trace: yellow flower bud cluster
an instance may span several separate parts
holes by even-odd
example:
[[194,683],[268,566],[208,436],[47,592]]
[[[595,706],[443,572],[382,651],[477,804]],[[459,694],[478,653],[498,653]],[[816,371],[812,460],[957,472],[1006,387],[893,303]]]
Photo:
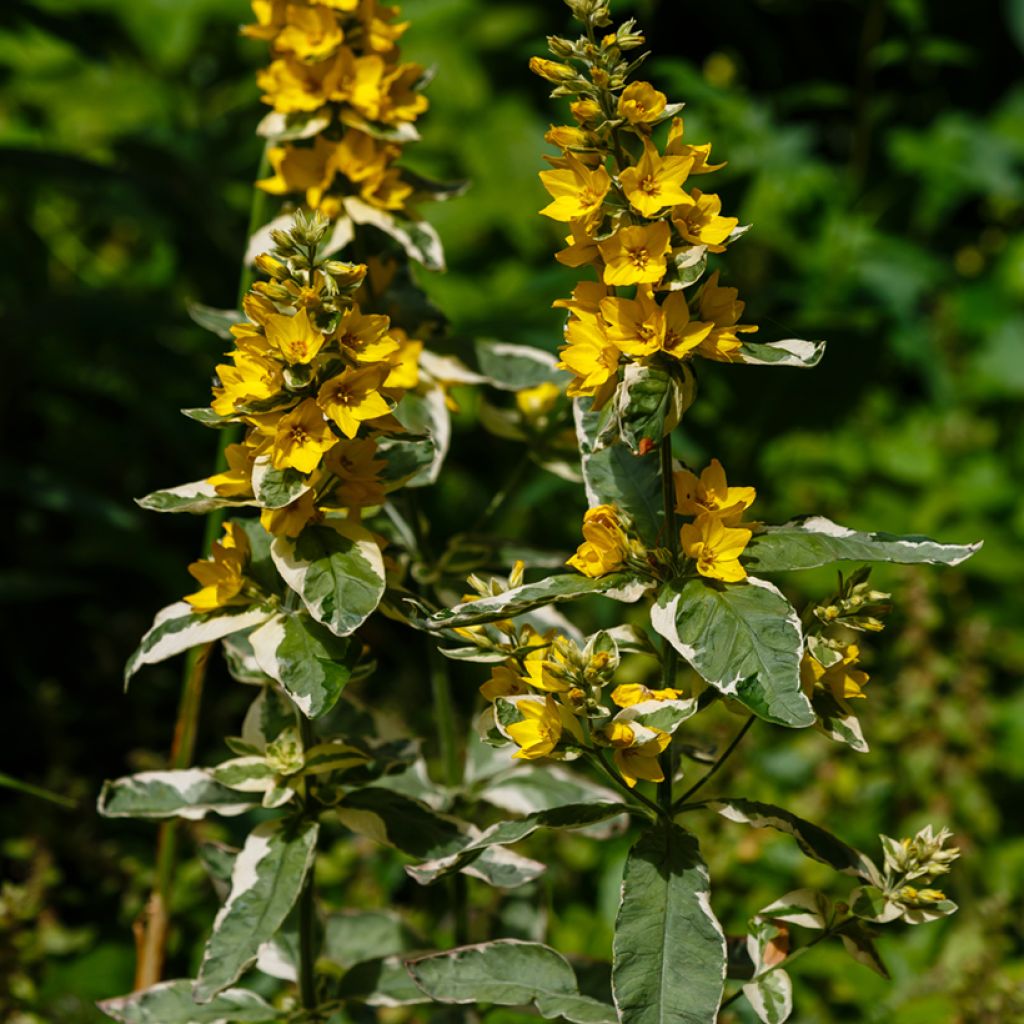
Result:
[[[555,94],[573,96],[570,109],[576,125],[552,126],[545,138],[563,152],[540,177],[552,200],[540,213],[567,226],[566,247],[555,257],[570,268],[593,267],[597,280],[580,282],[571,299],[555,302],[570,310],[560,366],[575,375],[567,390],[571,396],[591,396],[599,408],[614,392],[622,362],[652,362],[679,372],[678,363],[697,355],[717,361],[732,361],[743,344],[740,335],[758,328],[740,323],[744,307],[735,289],[720,286],[717,271],[702,286],[695,300],[688,301],[683,289],[700,278],[707,253],[721,253],[741,232],[736,217],[723,216],[720,196],[691,186],[689,178],[718,170],[723,165],[710,163],[710,144],[695,145],[683,142],[684,125],[665,95],[647,81],[627,82],[631,68],[622,58],[622,50],[643,41],[628,22],[617,33],[572,44],[557,39],[558,63],[533,57],[531,70],[557,85]],[[654,138],[665,123],[669,125],[662,144]]]
[[682,526],[680,532],[680,544],[685,555],[694,560],[697,572],[704,577],[725,582],[740,582],[748,575],[739,558],[752,537],[752,531],[740,526],[743,515],[757,497],[754,487],[730,487],[723,467],[716,458],[698,476],[686,469],[674,471],[675,510],[678,515],[693,517],[693,521]]
[[597,578],[624,568],[631,557],[643,557],[643,549],[639,542],[631,538],[618,510],[613,505],[603,504],[588,509],[584,517],[582,532],[585,539],[576,552],[566,563],[588,577]]
[[419,90],[425,71],[418,63],[402,63],[397,43],[408,24],[397,22],[398,8],[369,0],[251,0],[256,22],[243,28],[244,35],[269,42],[272,60],[257,76],[263,100],[274,112],[265,122],[265,134],[282,140],[269,148],[267,156],[274,174],[256,184],[274,195],[301,195],[307,205],[335,219],[344,212],[347,197],[355,197],[376,208],[403,211],[414,190],[395,165],[403,142],[417,138],[413,124],[429,103]]
[[254,498],[254,479],[272,471],[289,471],[303,483],[300,495],[281,507],[262,500],[261,522],[271,533],[294,537],[308,524],[335,510],[358,515],[359,509],[383,503],[385,489],[379,474],[386,464],[377,457],[377,439],[402,429],[391,413],[407,389],[417,386],[421,342],[392,327],[387,316],[363,312],[360,302],[367,267],[316,258],[316,244],[307,250],[310,232],[323,234],[328,222],[318,216],[301,219],[291,234],[280,237],[275,256],[262,256],[258,265],[271,279],[255,283],[243,303],[247,320],[232,327],[236,345],[218,371],[211,410],[224,420],[241,422],[246,430],[243,441],[227,448],[228,469],[208,480],[220,497]]

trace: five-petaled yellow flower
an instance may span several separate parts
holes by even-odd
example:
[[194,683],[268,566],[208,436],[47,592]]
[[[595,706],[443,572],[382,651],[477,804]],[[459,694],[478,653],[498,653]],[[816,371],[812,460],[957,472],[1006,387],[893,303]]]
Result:
[[560,741],[564,732],[568,731],[576,740],[582,740],[582,732],[571,713],[555,701],[551,695],[547,695],[543,701],[527,699],[517,701],[516,708],[523,716],[523,721],[507,726],[506,731],[520,748],[513,756],[518,759],[535,759],[547,756],[553,752]]
[[681,360],[687,359],[710,334],[715,324],[691,320],[689,307],[684,292],[677,291],[670,293],[661,306],[665,317],[665,330],[661,348],[669,355]]
[[860,652],[857,644],[848,644],[842,654],[841,659],[828,668],[807,652],[801,664],[801,680],[805,694],[809,697],[816,686],[829,691],[838,703],[842,704],[849,699],[867,699],[863,689],[869,679],[869,674],[855,667],[859,662]]
[[686,156],[661,156],[653,143],[648,139],[644,139],[644,152],[637,164],[626,168],[619,175],[620,183],[632,207],[646,217],[653,217],[666,207],[694,202],[681,187],[693,164],[693,158]]
[[337,443],[338,439],[314,399],[306,399],[290,412],[280,418],[276,426],[271,453],[272,465],[277,469],[293,468],[304,474],[309,474],[317,467],[323,454]]
[[677,229],[684,238],[694,244],[703,244],[712,252],[725,252],[725,243],[739,222],[737,218],[721,216],[721,198],[716,194],[705,194],[695,187],[688,196],[682,192],[682,198],[675,201],[672,212],[672,220]]
[[245,585],[244,568],[250,556],[250,548],[248,538],[243,528],[236,522],[228,522],[223,525],[224,535],[222,540],[213,544],[210,558],[194,562],[188,566],[188,572],[202,585],[200,590],[183,598],[195,612],[210,612],[230,605],[243,604],[248,600],[240,595]]
[[598,249],[606,264],[602,280],[609,285],[657,284],[666,272],[666,257],[671,246],[671,231],[667,222],[661,220],[647,225],[633,225],[622,228],[609,238],[598,243]]
[[307,309],[303,306],[295,316],[273,315],[267,317],[265,325],[266,336],[271,345],[279,351],[286,362],[293,365],[310,363],[320,351],[325,341],[324,336],[310,320]]
[[552,202],[539,212],[555,221],[568,222],[579,219],[587,220],[598,214],[612,183],[608,173],[602,166],[592,169],[570,152],[561,163],[565,166],[558,166],[552,170],[540,172],[541,180],[553,198]]
[[383,384],[391,369],[388,364],[374,364],[358,370],[347,370],[324,383],[319,392],[316,402],[325,415],[334,422],[346,437],[354,439],[362,422],[386,415],[390,412],[391,406],[378,390]]
[[738,582],[746,578],[746,570],[739,561],[739,557],[752,537],[751,530],[726,526],[720,517],[709,513],[705,513],[698,516],[694,522],[682,525],[680,539],[684,554],[695,560],[698,573],[706,577],[726,582]]
[[592,395],[615,378],[618,370],[620,352],[609,340],[602,324],[596,320],[571,319],[566,328],[567,344],[560,349],[560,362],[556,365],[575,374],[575,379],[570,385],[568,391],[570,396]]
[[669,688],[659,689],[651,689],[641,684],[621,684],[614,689],[611,694],[611,699],[619,708],[625,708],[649,701],[660,701],[675,700],[682,696],[682,690]]
[[730,487],[723,467],[718,459],[713,458],[702,471],[699,478],[687,469],[676,470],[673,476],[676,510],[681,515],[696,516],[706,513],[717,515],[728,525],[738,522],[745,510],[750,507],[756,497],[756,489],[752,487]]
[[719,273],[717,269],[702,287],[699,299],[699,313],[702,321],[714,323],[713,329],[701,343],[698,350],[705,357],[720,361],[729,361],[742,346],[742,341],[737,334],[757,332],[757,325],[744,325],[738,323],[746,304],[738,298],[738,289],[718,286]]
[[629,355],[642,357],[651,355],[662,347],[665,336],[665,315],[654,298],[650,287],[640,286],[635,299],[609,297],[602,300],[600,310],[607,325],[606,336],[619,350]]
[[639,81],[627,86],[620,95],[618,102],[618,114],[633,126],[644,128],[660,118],[666,109],[667,103],[666,95],[653,87],[649,82]]
[[658,757],[671,743],[671,734],[654,728],[645,728],[639,738],[629,724],[621,722],[612,722],[604,730],[605,737],[614,749],[613,759],[626,784],[632,789],[640,779],[655,782],[663,782],[664,776]]

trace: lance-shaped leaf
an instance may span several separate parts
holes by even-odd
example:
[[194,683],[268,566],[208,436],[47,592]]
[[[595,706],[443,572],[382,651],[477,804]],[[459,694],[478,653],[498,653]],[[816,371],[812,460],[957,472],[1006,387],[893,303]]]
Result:
[[614,573],[607,576],[595,579],[575,574],[564,574],[513,588],[499,594],[460,604],[432,615],[425,623],[427,630],[438,630],[485,623],[516,616],[548,604],[564,602],[625,587],[633,583],[636,577],[628,573]]
[[888,980],[890,975],[875,945],[872,934],[865,925],[858,921],[852,921],[844,924],[840,936],[843,945],[848,954],[857,962],[867,967],[884,978]]
[[149,988],[99,1003],[99,1008],[109,1017],[123,1024],[222,1024],[229,1021],[233,1024],[256,1024],[279,1021],[281,1013],[254,992],[242,989],[227,989],[211,1001],[201,1005],[194,1001],[192,995],[193,982],[187,978],[159,983]]
[[564,1018],[577,1024],[615,1024],[616,1016],[612,1007],[581,994],[572,966],[556,951],[541,944],[511,939],[504,939],[473,946],[468,946],[410,961],[407,965],[410,975],[424,992],[437,1002],[459,1004],[482,1003],[511,1006],[534,1004],[544,1019]]
[[600,432],[601,413],[591,410],[591,399],[576,399],[574,403],[574,418],[588,505],[612,504],[627,513],[641,539],[648,545],[655,545],[663,531],[664,515],[657,458],[633,455],[623,444],[597,448],[597,439]]
[[196,302],[188,302],[186,307],[189,316],[196,324],[222,338],[228,340],[232,339],[231,327],[246,320],[245,316],[237,310],[216,308]]
[[478,340],[475,344],[477,363],[491,385],[501,390],[516,391],[546,383],[565,379],[565,373],[556,369],[556,358],[540,348],[491,340]]
[[[322,955],[333,962],[347,968],[369,959],[389,957],[418,947],[422,948],[422,943],[399,915],[392,911],[374,910],[342,910],[330,914],[326,919]],[[402,972],[408,978],[403,965]]]
[[[379,787],[369,787],[347,793],[335,807],[342,823],[353,831],[395,848],[420,860],[435,860],[459,853],[468,840],[479,836],[468,825],[453,818],[440,814],[423,804],[399,793]],[[479,857],[464,867],[465,872],[497,887],[512,888],[534,880],[544,871],[544,865],[513,853],[501,847],[491,847],[482,851]]]
[[191,768],[182,770],[148,771],[105,782],[98,800],[98,812],[105,817],[156,819],[175,817],[198,820],[210,812],[225,816],[236,816],[255,806],[259,803],[217,782],[207,769]]
[[613,413],[621,440],[635,453],[647,451],[660,444],[662,440],[678,423],[693,397],[694,378],[691,370],[684,364],[679,364],[679,372],[684,375],[682,381],[677,374],[651,365],[628,363],[624,371],[622,381],[615,395]]
[[879,881],[878,870],[868,857],[819,826],[775,805],[739,798],[727,798],[711,802],[709,806],[730,820],[760,828],[769,828],[793,836],[802,851],[809,857],[826,864],[843,873],[861,878],[874,884]]
[[221,497],[206,479],[158,491],[136,500],[136,504],[145,509],[160,512],[187,512],[197,514],[203,514],[218,508],[251,506],[256,504],[253,500]]
[[715,1024],[722,995],[727,965],[726,937],[710,906],[708,873],[694,835],[675,825],[645,831],[630,852],[624,871],[621,900],[614,931],[612,982],[614,1000],[623,1024]]
[[791,979],[784,969],[777,968],[751,980],[743,986],[743,992],[762,1024],[782,1024],[789,1019],[793,1009],[793,996]]
[[788,893],[759,911],[757,917],[761,919],[786,922],[804,927],[821,930],[826,928],[831,912],[830,902],[824,894],[816,890],[808,889],[800,889]]
[[331,525],[308,527],[296,538],[276,537],[270,547],[274,563],[285,582],[298,593],[310,614],[337,636],[347,636],[360,626],[378,606],[385,589],[385,572],[380,550],[369,531],[354,524],[336,521]]
[[421,884],[429,884],[462,869],[480,857],[489,847],[508,845],[522,840],[540,828],[568,829],[583,828],[629,812],[630,808],[619,803],[575,804],[537,812],[519,820],[500,822],[488,828],[476,838],[468,838],[461,849],[419,865],[407,867],[407,872]]
[[239,417],[231,415],[225,416],[218,414],[208,407],[180,409],[181,413],[188,418],[209,428],[216,429],[228,426],[241,421]]
[[293,826],[275,820],[260,824],[249,836],[234,862],[230,894],[215,919],[193,990],[193,998],[200,1003],[206,1003],[237,980],[256,960],[260,946],[274,937],[298,898],[315,856],[319,825],[309,821]]
[[723,693],[736,698],[758,716],[770,722],[792,727],[805,727],[814,723],[814,714],[800,684],[799,667],[803,649],[803,636],[798,616],[784,596],[771,583],[751,577],[744,583],[726,584],[695,578],[667,583],[660,592],[651,613],[652,624],[706,681]]
[[336,636],[323,626],[302,613],[287,613],[275,616],[252,633],[249,638],[255,659],[261,670],[281,684],[307,718],[316,719],[332,709],[351,676],[353,662],[359,651],[349,640]]
[[181,601],[162,609],[156,616],[152,626],[143,637],[138,648],[129,659],[125,667],[124,678],[126,686],[134,674],[144,665],[157,663],[198,645],[208,643],[260,624],[271,617],[273,610],[266,606],[232,607],[209,613],[196,613],[187,602]]
[[[422,435],[429,444],[430,457],[404,481],[404,486],[411,487],[427,486],[436,482],[450,445],[451,435],[451,419],[443,389],[437,385],[430,385],[423,393],[408,391],[395,410],[395,416],[411,434]],[[384,445],[380,455],[389,461],[389,470],[393,469],[395,441],[389,445]],[[416,457],[421,458],[423,453],[419,450]]]
[[[555,764],[532,765],[509,759],[506,751],[502,757],[500,774],[481,771],[475,776],[481,783],[473,788],[474,795],[494,806],[513,814],[530,814],[534,812],[586,801],[613,803],[617,800],[616,792],[589,779]],[[489,752],[494,749],[476,741],[475,746]],[[471,762],[466,771],[474,771]]]
[[739,362],[749,365],[772,366],[785,366],[803,368],[811,368],[819,363],[824,353],[826,343],[822,341],[811,342],[799,339],[786,339],[768,343],[744,342],[740,350],[730,356],[730,361]]
[[444,251],[439,237],[434,227],[424,220],[413,220],[372,206],[355,197],[346,197],[345,208],[351,220],[357,224],[372,226],[390,236],[400,244],[410,258],[430,270],[442,272],[445,268]]
[[284,508],[311,488],[310,480],[303,474],[294,468],[276,469],[272,466],[269,457],[262,456],[253,463],[251,478],[254,493],[259,505],[268,509]]
[[929,564],[958,565],[972,555],[981,547],[981,542],[965,545],[942,544],[922,536],[902,537],[885,533],[870,533],[851,530],[820,516],[813,516],[778,526],[770,526],[753,538],[741,557],[742,561],[758,572],[770,572],[807,569],[843,560],[863,562],[892,562],[904,564]]

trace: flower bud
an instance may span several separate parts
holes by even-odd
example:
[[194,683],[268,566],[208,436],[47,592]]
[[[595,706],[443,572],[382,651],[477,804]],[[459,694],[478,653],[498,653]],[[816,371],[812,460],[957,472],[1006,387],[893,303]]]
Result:
[[562,84],[575,80],[578,76],[576,71],[568,65],[534,56],[529,60],[529,67],[531,71],[546,80],[555,84]]
[[554,36],[547,36],[547,42],[549,51],[556,57],[562,60],[568,59],[574,56],[574,44],[570,41],[560,37]]

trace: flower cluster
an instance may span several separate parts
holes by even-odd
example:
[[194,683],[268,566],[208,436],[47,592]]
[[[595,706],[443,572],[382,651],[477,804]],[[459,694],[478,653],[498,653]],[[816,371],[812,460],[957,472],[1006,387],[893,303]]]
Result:
[[408,24],[395,21],[399,9],[370,0],[252,0],[256,23],[243,28],[244,35],[268,41],[273,59],[257,76],[263,100],[273,111],[260,130],[278,141],[266,153],[274,174],[256,184],[273,195],[300,194],[307,205],[336,220],[352,197],[381,210],[402,211],[414,193],[414,186],[394,164],[401,154],[401,143],[417,138],[413,124],[429,103],[419,90],[425,79],[421,65],[402,62],[397,43]]
[[729,487],[723,466],[716,458],[698,476],[686,469],[674,471],[675,512],[679,515],[693,517],[693,522],[682,525],[679,540],[684,554],[693,560],[698,573],[705,577],[726,582],[737,582],[745,579],[747,574],[739,558],[752,537],[752,531],[739,525],[745,512],[755,500],[756,490],[752,487]]
[[574,42],[552,37],[548,43],[558,62],[534,57],[530,69],[556,86],[553,95],[570,97],[574,125],[552,126],[545,139],[563,151],[540,176],[553,200],[540,212],[568,227],[566,246],[555,258],[569,267],[594,267],[597,279],[578,283],[571,298],[555,303],[570,311],[560,365],[574,375],[568,394],[593,397],[598,408],[614,393],[621,363],[656,364],[685,381],[691,372],[683,365],[695,355],[718,361],[733,361],[744,345],[740,335],[758,330],[740,322],[744,307],[735,289],[721,286],[717,270],[710,276],[692,301],[683,292],[702,277],[709,253],[720,253],[742,233],[737,218],[723,216],[720,197],[694,186],[689,179],[709,174],[725,165],[710,163],[710,144],[695,145],[685,142],[680,107],[646,81],[628,81],[640,61],[626,62],[623,54],[644,44],[630,20],[598,40],[594,28],[603,19],[587,17],[587,35]]
[[631,559],[642,559],[644,555],[643,547],[635,538],[631,537],[628,525],[623,519],[621,512],[613,505],[603,504],[592,507],[585,513],[582,530],[585,539],[576,552],[566,563],[588,577],[597,578],[625,568]]

